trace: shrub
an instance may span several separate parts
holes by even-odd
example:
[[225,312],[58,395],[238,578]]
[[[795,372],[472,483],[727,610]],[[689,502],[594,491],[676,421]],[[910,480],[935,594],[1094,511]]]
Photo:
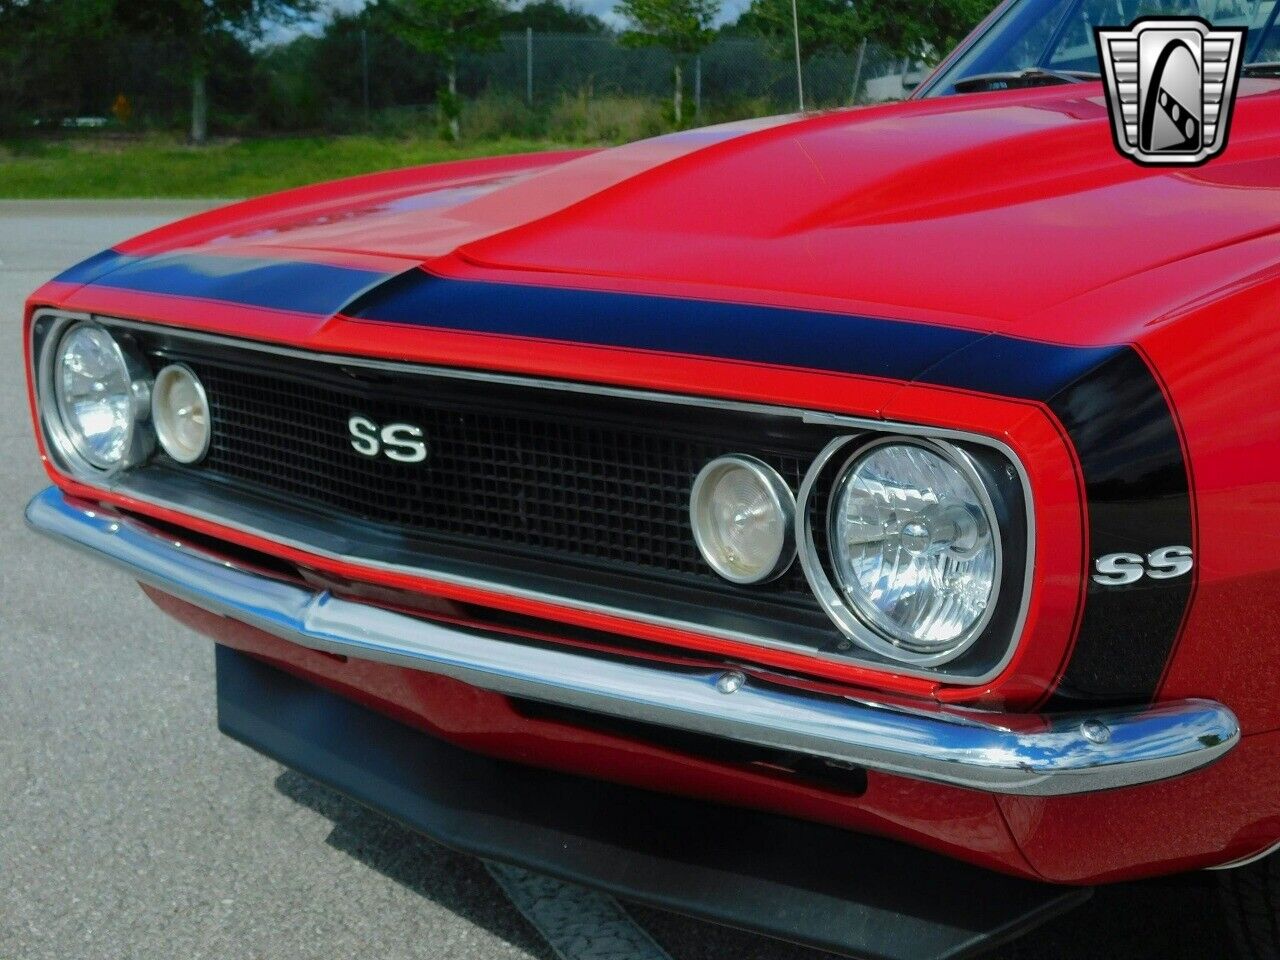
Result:
[[463,139],[470,141],[487,141],[509,137],[542,137],[546,135],[545,118],[517,97],[507,94],[495,94],[485,93],[474,99],[463,101],[461,115],[461,130]]
[[670,128],[664,113],[664,105],[654,100],[613,95],[589,97],[585,91],[574,95],[565,94],[552,105],[548,115],[545,132],[551,139],[583,143],[620,143],[657,135]]

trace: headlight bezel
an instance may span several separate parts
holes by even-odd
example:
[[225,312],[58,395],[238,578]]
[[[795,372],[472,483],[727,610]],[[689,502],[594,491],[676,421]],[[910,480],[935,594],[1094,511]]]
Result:
[[[818,603],[843,636],[877,665],[898,673],[972,682],[997,675],[1015,651],[1027,611],[1034,550],[1034,524],[1028,484],[1020,463],[1002,448],[994,448],[976,438],[949,433],[867,431],[834,438],[815,459],[804,477],[797,499],[797,548],[801,566]],[[946,649],[930,652],[912,650],[875,625],[850,602],[837,579],[827,531],[836,488],[856,463],[873,449],[892,444],[916,445],[944,458],[973,486],[992,526],[997,557],[991,596],[982,616]]]
[[[990,621],[999,599],[1003,554],[994,504],[968,455],[958,447],[925,438],[894,436],[884,436],[857,447],[839,467],[827,511],[828,558],[835,574],[833,585],[848,605],[852,605],[854,617],[871,632],[858,638],[880,654],[920,665],[943,663],[958,657],[970,647]],[[975,493],[993,535],[994,567],[991,590],[982,614],[945,647],[931,651],[921,649],[925,644],[895,634],[891,628],[880,622],[884,617],[868,602],[859,602],[857,588],[843,582],[837,571],[838,559],[832,539],[836,508],[857,467],[874,452],[891,447],[914,447],[934,454],[959,473]]]
[[[89,316],[64,316],[44,331],[35,360],[38,410],[50,453],[58,467],[75,478],[93,482],[102,482],[146,461],[154,449],[154,438],[147,426],[150,414],[152,376],[148,365],[137,348],[129,341]],[[115,464],[103,465],[95,461],[64,416],[58,379],[64,346],[69,337],[81,329],[91,329],[101,332],[112,345],[116,357],[129,381],[130,418],[122,456]]]

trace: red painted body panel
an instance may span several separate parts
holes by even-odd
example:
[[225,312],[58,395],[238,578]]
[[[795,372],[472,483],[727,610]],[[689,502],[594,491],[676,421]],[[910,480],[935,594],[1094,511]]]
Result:
[[[1280,269],[1274,268],[1248,285],[1186,315],[1156,324],[1143,342],[1147,351],[1163,371],[1181,418],[1194,472],[1199,537],[1197,594],[1180,644],[1160,692],[1167,697],[1187,696],[1193,690],[1209,692],[1233,706],[1246,732],[1280,729],[1280,650],[1276,642],[1280,611],[1280,522],[1280,313]],[[1272,794],[1279,792],[1280,770],[1272,766]]]
[[[337,662],[159,597],[166,610],[228,643],[259,653],[464,746],[526,762],[777,811],[897,837],[999,869],[1067,882],[1109,880],[1207,865],[1251,854],[1280,835],[1280,647],[1274,640],[1280,593],[1280,82],[1243,82],[1228,152],[1205,168],[1173,172],[1139,168],[1115,155],[1098,85],[973,95],[687,133],[603,152],[476,161],[381,175],[250,201],[154,232],[117,248],[138,256],[181,250],[314,261],[390,272],[425,265],[436,275],[786,306],[903,319],[1075,345],[1134,344],[1157,372],[1177,417],[1194,487],[1196,574],[1195,598],[1159,695],[1218,698],[1238,713],[1246,738],[1222,763],[1171,782],[1091,796],[994,800],[976,793],[873,774],[866,794],[852,797],[789,781],[776,772],[734,769],[611,736],[520,716],[500,697],[396,667]],[[91,489],[49,470],[55,481],[77,495],[110,501],[338,576],[621,633],[847,684],[1011,709],[1032,709],[1052,690],[1072,649],[1089,559],[1079,465],[1054,416],[1040,404],[910,383],[700,357],[384,324],[51,282],[30,303],[141,319],[322,350],[792,405],[983,432],[1010,444],[1031,473],[1039,548],[1030,617],[1018,653],[1001,676],[981,690],[948,687],[628,622],[331,562]]]

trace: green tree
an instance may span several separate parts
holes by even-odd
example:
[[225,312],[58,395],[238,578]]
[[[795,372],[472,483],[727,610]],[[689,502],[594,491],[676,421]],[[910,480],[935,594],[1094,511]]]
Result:
[[790,59],[796,52],[795,30],[798,24],[800,57],[804,62],[815,55],[830,53],[850,55],[857,54],[858,59],[849,99],[856,102],[861,84],[862,59],[870,28],[863,9],[874,0],[798,0],[793,17],[792,0],[752,0],[751,5],[738,21],[738,29],[762,37],[773,56],[779,59]]
[[37,60],[37,46],[31,43],[32,35],[40,21],[44,4],[22,2],[18,0],[0,0],[0,88],[6,92],[0,99],[0,126],[16,125],[28,98],[33,79],[33,68]]
[[683,63],[700,52],[717,36],[712,24],[719,10],[720,0],[620,0],[615,10],[630,22],[631,28],[622,34],[621,41],[628,46],[659,46],[668,49],[674,57],[674,84],[673,105],[675,124],[680,127],[683,123]]
[[[825,53],[852,55],[859,52],[866,41],[873,40],[885,51],[903,58],[930,60],[950,50],[991,9],[991,0],[798,0],[796,8],[801,59]],[[790,58],[795,50],[792,0],[754,0],[739,21],[738,27],[762,37],[778,59]],[[852,99],[857,97],[860,76],[855,78]]]
[[[796,8],[801,54],[803,60],[824,52],[849,53],[857,49],[868,34],[867,22],[861,11],[863,0],[798,0]],[[768,45],[772,54],[779,59],[789,59],[794,53],[794,32],[792,0],[754,0],[738,22],[738,28],[760,36]]]
[[501,29],[505,32],[523,32],[530,28],[536,33],[603,34],[610,32],[605,23],[597,17],[587,12],[571,0],[532,0],[502,16]]
[[438,67],[433,58],[422,56],[396,33],[389,13],[383,6],[374,4],[354,14],[335,16],[312,45],[312,55],[301,76],[313,84],[323,100],[349,109],[362,106],[364,101],[364,61],[368,57],[368,91],[371,107],[435,100],[438,83]]
[[209,101],[207,81],[212,59],[230,37],[258,37],[272,25],[288,25],[300,21],[316,9],[316,0],[117,0],[116,15],[121,23],[163,39],[172,39],[181,44],[190,65],[191,95],[190,139],[198,144],[207,141]]
[[492,50],[498,47],[503,13],[507,10],[504,0],[387,0],[394,30],[410,45],[421,52],[435,57],[444,68],[446,87],[437,96],[447,136],[455,140],[459,137],[460,103],[457,90],[457,63],[462,53]]
[[[80,80],[85,76],[85,57],[92,57],[112,32],[111,14],[113,0],[0,0],[0,126],[27,126],[47,109],[61,113],[66,108],[79,109]],[[105,112],[106,104],[101,104],[94,112]]]
[[917,58],[935,62],[952,49],[990,10],[993,4],[988,0],[865,0],[861,15],[868,35],[888,51],[899,56]]

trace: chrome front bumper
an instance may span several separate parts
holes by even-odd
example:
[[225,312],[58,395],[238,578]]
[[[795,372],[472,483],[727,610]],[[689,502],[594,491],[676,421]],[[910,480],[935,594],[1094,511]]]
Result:
[[1002,714],[942,707],[924,702],[910,706],[813,693],[736,671],[689,669],[532,643],[508,636],[438,624],[343,599],[254,571],[182,542],[142,522],[49,489],[33,498],[25,513],[32,528],[116,564],[138,580],[209,611],[228,616],[305,647],[445,675],[497,693],[794,752],[899,775],[991,792],[1028,795],[1066,795],[1134,785],[1177,776],[1215,761],[1235,745],[1240,735],[1237,720],[1227,707],[1203,699],[1170,702],[1142,708],[1067,715]]

